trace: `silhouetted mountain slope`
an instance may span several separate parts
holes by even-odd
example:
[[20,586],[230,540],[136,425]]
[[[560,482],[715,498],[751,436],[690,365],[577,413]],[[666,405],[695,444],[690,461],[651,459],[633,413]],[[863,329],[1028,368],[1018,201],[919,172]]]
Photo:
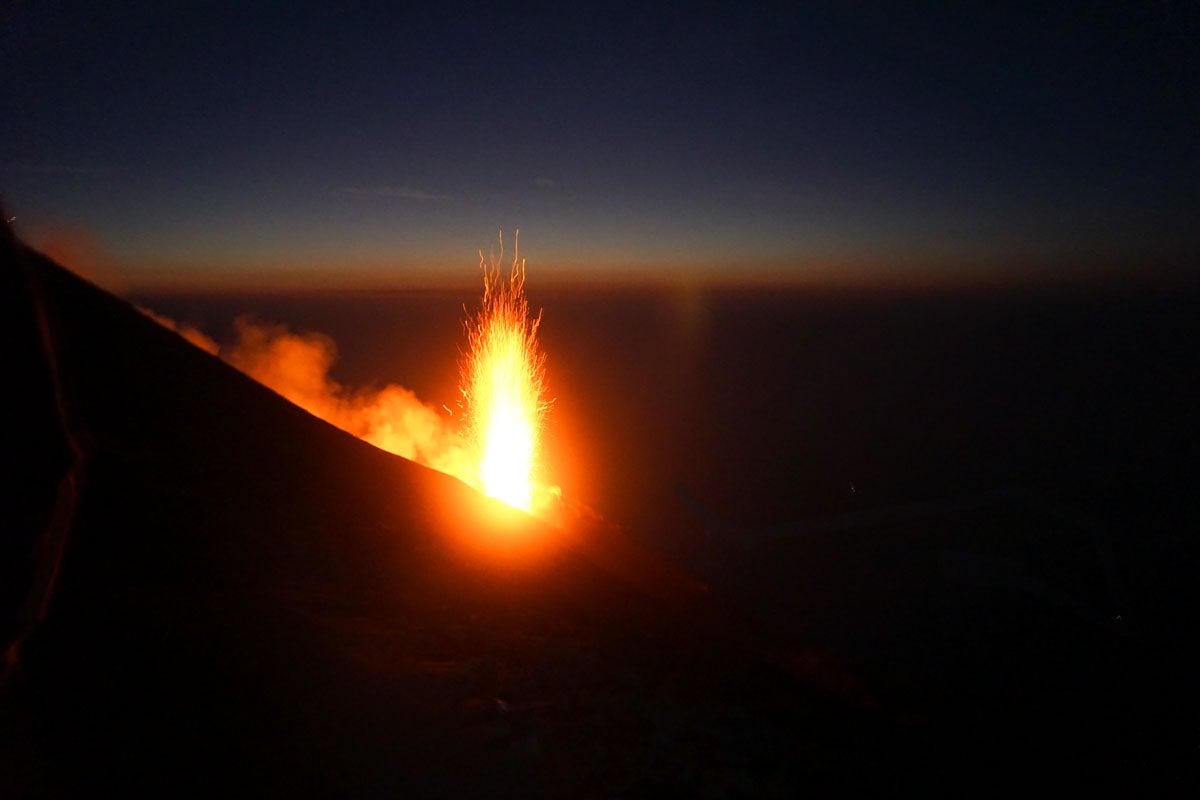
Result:
[[[1052,511],[932,503],[819,520],[753,535],[711,521],[712,536],[687,545],[697,562],[719,563],[721,599],[612,529],[591,521],[561,532],[486,499],[453,478],[390,455],[321,422],[92,285],[9,240],[3,264],[5,347],[11,377],[4,426],[4,636],[22,646],[0,694],[0,796],[212,795],[236,790],[290,796],[780,796],[913,785],[945,792],[1052,778],[1078,785],[1181,786],[1196,776],[1197,695],[1180,635],[1163,627],[1154,642],[1127,635],[1104,616],[1109,598],[1071,549],[1091,534]],[[31,629],[28,601],[62,551],[47,618]]]
[[[384,453],[310,416],[137,312],[34,253],[24,253],[52,328],[54,354],[73,408],[87,464],[48,617],[26,644],[6,699],[6,728],[24,741],[6,754],[10,784],[36,793],[101,795],[132,790],[197,794],[239,785],[259,792],[330,795],[498,795],[603,793],[626,784],[646,790],[700,780],[682,773],[697,756],[671,750],[643,763],[655,751],[647,721],[655,714],[684,731],[708,704],[748,695],[783,712],[774,685],[785,677],[708,636],[720,629],[684,612],[705,601],[671,570],[609,532],[614,547],[565,535],[482,497],[454,479]],[[51,419],[24,430],[32,453],[61,437]],[[39,361],[29,358],[20,385],[34,386]]]

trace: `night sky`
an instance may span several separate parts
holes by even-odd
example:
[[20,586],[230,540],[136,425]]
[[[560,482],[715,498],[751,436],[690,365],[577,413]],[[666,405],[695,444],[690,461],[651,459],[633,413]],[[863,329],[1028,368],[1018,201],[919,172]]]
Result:
[[671,280],[887,282],[1110,279],[1152,275],[1193,280],[1200,269],[1200,13],[1194,3],[974,5],[954,13],[936,5],[758,4],[720,13],[658,3],[532,11],[383,3],[103,3],[26,1],[0,11],[0,190],[19,235],[126,285],[402,285],[439,280],[476,280],[476,252],[518,227],[530,270],[544,277]]

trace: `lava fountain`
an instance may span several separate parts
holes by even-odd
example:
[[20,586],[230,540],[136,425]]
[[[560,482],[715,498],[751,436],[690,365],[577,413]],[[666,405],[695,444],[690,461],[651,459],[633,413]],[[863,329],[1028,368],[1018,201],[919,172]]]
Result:
[[465,418],[465,433],[472,450],[478,454],[478,486],[488,495],[523,510],[532,512],[535,498],[535,476],[540,438],[551,401],[545,398],[545,356],[538,347],[537,334],[542,314],[531,317],[524,292],[525,266],[514,245],[513,261],[506,275],[501,266],[504,242],[501,235],[500,254],[487,260],[480,251],[480,265],[485,285],[479,310],[466,318],[467,349],[460,362],[461,391]]

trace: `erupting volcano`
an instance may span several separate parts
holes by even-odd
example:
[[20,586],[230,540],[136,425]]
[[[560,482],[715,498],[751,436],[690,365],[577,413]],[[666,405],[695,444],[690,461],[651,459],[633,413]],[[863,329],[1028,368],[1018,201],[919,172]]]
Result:
[[484,279],[484,293],[478,311],[464,322],[469,344],[461,362],[461,390],[466,422],[465,434],[478,460],[477,485],[488,495],[528,512],[532,510],[534,499],[534,477],[541,431],[551,402],[544,397],[544,356],[536,340],[541,314],[531,317],[524,292],[525,266],[514,247],[513,261],[506,277],[501,269],[503,242],[501,237],[501,254],[486,261],[480,252],[480,265]]
[[525,266],[515,251],[510,268],[502,269],[503,239],[501,235],[499,256],[479,259],[485,288],[478,308],[463,321],[467,342],[459,362],[462,416],[453,422],[404,387],[390,384],[381,389],[347,387],[332,379],[328,372],[338,353],[333,339],[317,332],[297,332],[244,315],[235,319],[236,342],[223,347],[198,330],[145,309],[145,313],[207,351],[222,358],[308,412],[387,451],[454,476],[491,497],[550,521],[562,510],[559,489],[536,483],[540,436],[551,402],[545,396],[545,358],[537,342],[541,313],[531,317],[524,292]]

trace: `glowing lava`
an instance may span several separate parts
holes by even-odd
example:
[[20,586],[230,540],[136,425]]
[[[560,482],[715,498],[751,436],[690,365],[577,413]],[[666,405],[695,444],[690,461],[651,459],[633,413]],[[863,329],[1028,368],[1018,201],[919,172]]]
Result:
[[525,511],[532,511],[535,489],[534,476],[541,432],[550,403],[544,397],[544,357],[536,340],[541,314],[531,318],[524,291],[525,265],[515,254],[506,278],[502,271],[503,244],[501,236],[501,254],[488,263],[480,252],[480,263],[484,279],[484,293],[478,313],[464,322],[469,345],[460,365],[461,389],[466,419],[466,436],[479,456],[479,484],[486,494]]

